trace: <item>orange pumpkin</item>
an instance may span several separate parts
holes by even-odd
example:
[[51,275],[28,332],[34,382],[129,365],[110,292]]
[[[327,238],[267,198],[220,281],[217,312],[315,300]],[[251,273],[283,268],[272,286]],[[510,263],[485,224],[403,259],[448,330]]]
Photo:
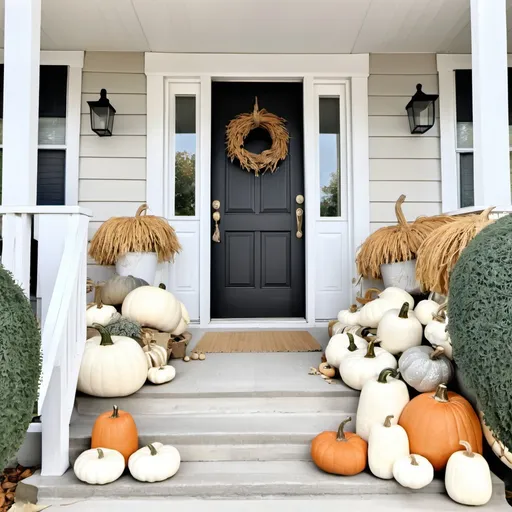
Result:
[[93,427],[91,441],[91,448],[98,448],[100,447],[113,449],[118,451],[124,456],[126,465],[131,454],[138,450],[138,434],[135,422],[132,416],[127,412],[120,410],[114,404],[112,412],[108,411],[98,416]]
[[346,476],[358,474],[366,468],[368,444],[361,437],[351,432],[344,432],[344,428],[347,423],[351,421],[350,417],[341,423],[337,432],[331,431],[322,432],[313,439],[311,447],[311,455],[314,462],[319,468],[326,472]]
[[430,391],[417,396],[406,405],[401,414],[398,422],[406,431],[408,435],[411,453],[419,454],[427,458],[437,471],[444,469],[450,456],[461,449],[460,439],[468,440],[475,452],[482,454],[482,430],[478,417],[469,402],[459,394],[452,392],[448,392],[445,384],[439,384],[434,395]]

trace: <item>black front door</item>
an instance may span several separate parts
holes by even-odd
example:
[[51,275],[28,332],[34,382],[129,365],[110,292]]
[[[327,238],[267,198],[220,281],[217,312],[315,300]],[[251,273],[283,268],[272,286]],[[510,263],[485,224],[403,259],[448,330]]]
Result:
[[[303,150],[303,92],[301,83],[230,83],[214,82],[212,88],[212,201],[220,200],[220,243],[212,242],[211,289],[211,318],[305,317],[305,241],[304,222],[302,222],[303,237],[297,238],[297,208],[305,208],[296,198],[304,193]],[[260,107],[285,119],[290,138],[289,154],[273,174],[268,172],[258,177],[242,169],[237,160],[231,162],[226,155],[225,135],[227,124],[240,113],[252,112],[256,95]],[[265,130],[255,129],[246,140],[245,149],[257,153],[270,147],[271,141]],[[212,208],[210,216],[213,231]]]

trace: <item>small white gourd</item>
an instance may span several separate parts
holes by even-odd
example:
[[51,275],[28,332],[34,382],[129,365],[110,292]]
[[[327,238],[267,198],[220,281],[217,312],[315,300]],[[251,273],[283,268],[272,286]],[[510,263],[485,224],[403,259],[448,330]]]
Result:
[[361,390],[364,384],[370,379],[378,376],[383,369],[388,368],[397,369],[397,362],[393,355],[383,349],[374,347],[374,341],[370,341],[366,350],[364,349],[359,349],[347,355],[342,359],[339,369],[341,377],[346,384],[354,389]]
[[427,325],[433,318],[433,316],[437,314],[439,308],[439,304],[435,301],[431,299],[432,294],[431,292],[428,299],[423,300],[418,303],[414,309],[416,316],[423,326]]
[[449,334],[447,330],[448,318],[444,311],[446,304],[442,304],[438,309],[437,313],[432,320],[425,326],[424,335],[431,345],[435,348],[439,346],[444,349],[444,355],[451,360],[453,359],[453,350]]
[[379,297],[378,298],[367,303],[359,310],[359,321],[361,326],[372,328],[376,328],[384,315],[388,311],[395,307],[395,303]]
[[359,314],[358,310],[357,305],[353,304],[346,310],[342,310],[338,313],[337,318],[339,322],[345,325],[359,325]]
[[138,450],[130,456],[128,463],[128,467],[131,474],[135,479],[143,482],[157,482],[165,480],[175,475],[179,469],[181,460],[180,453],[175,447],[157,442],[154,442]]
[[460,442],[466,449],[462,451],[456,451],[450,457],[446,466],[445,481],[446,490],[451,499],[458,503],[465,505],[477,506],[486,504],[492,498],[492,483],[490,471],[488,463],[482,455],[473,452],[469,443],[461,440]]
[[171,381],[175,378],[176,372],[175,367],[168,365],[164,365],[166,366],[154,367],[148,370],[148,380],[154,384],[161,384],[166,383]]
[[115,450],[106,448],[94,448],[82,452],[76,460],[73,467],[74,473],[78,479],[89,484],[97,484],[101,485],[110,483],[116,480],[123,474],[125,467],[125,460],[123,455],[119,452]]
[[104,305],[101,300],[101,284],[95,285],[94,302],[87,306],[86,315],[86,323],[87,327],[92,327],[94,323],[103,326],[108,325],[118,314],[116,308],[110,305]]
[[393,303],[395,308],[399,309],[404,302],[407,302],[411,311],[414,309],[414,298],[406,290],[396,287],[387,287],[379,294],[379,298],[381,298]]
[[184,333],[190,323],[190,316],[185,306],[182,302],[180,302],[181,312],[181,318],[178,325],[175,330],[170,334],[177,336],[178,336]]
[[403,352],[409,348],[421,345],[423,333],[423,327],[412,311],[409,311],[409,306],[408,302],[404,302],[400,309],[393,309],[386,312],[379,324],[377,331],[377,336],[381,341],[380,347],[395,355]]
[[143,350],[145,354],[148,366],[148,370],[154,367],[160,367],[166,365],[168,358],[168,354],[166,349],[155,342],[151,340],[151,342],[143,347]]
[[389,479],[393,478],[393,466],[396,460],[409,454],[409,442],[407,434],[404,428],[397,424],[391,424],[391,419],[395,416],[387,415],[383,424],[374,424],[371,429],[368,441],[368,462],[370,470],[377,478]]
[[389,413],[393,414],[391,422],[397,423],[402,411],[410,400],[408,388],[405,383],[398,378],[398,372],[394,369],[390,368],[386,368],[380,372],[379,377],[374,377],[370,379],[363,385],[359,399],[356,417],[356,432],[363,440],[368,441],[371,428],[374,424],[382,424]]
[[393,476],[398,483],[404,487],[414,489],[420,489],[430,484],[434,477],[434,469],[431,463],[423,456],[416,454],[411,454],[396,460],[393,466]]
[[325,357],[330,366],[335,368],[339,368],[342,359],[347,355],[359,349],[366,349],[368,343],[362,338],[351,333],[346,333],[344,334],[335,334],[330,340],[325,351]]

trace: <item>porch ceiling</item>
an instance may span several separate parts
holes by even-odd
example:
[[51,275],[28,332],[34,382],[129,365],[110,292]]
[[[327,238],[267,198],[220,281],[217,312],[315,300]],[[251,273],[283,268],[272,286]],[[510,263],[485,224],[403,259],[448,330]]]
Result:
[[[44,50],[139,51],[201,53],[360,53],[417,52],[470,53],[470,0],[43,0],[41,44]],[[512,0],[507,0],[509,27],[512,27]],[[4,0],[0,0],[2,18],[0,25],[3,29],[3,8]],[[512,51],[512,38],[509,36],[509,51]]]

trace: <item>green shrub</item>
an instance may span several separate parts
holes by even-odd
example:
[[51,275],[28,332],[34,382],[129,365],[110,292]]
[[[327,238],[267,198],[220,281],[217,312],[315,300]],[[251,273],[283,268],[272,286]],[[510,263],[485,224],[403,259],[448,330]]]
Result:
[[448,302],[448,330],[451,337],[455,362],[464,376],[464,380],[475,394],[480,408],[484,414],[486,423],[494,433],[507,447],[512,448],[512,216],[505,216],[482,230],[462,253],[451,275]]
[[2,404],[0,408],[0,470],[4,469],[6,464],[15,456],[25,437],[26,432],[33,417],[34,408],[37,399],[41,372],[41,338],[40,331],[29,301],[24,294],[22,290],[14,281],[10,273],[0,265],[0,395],[2,399]]

